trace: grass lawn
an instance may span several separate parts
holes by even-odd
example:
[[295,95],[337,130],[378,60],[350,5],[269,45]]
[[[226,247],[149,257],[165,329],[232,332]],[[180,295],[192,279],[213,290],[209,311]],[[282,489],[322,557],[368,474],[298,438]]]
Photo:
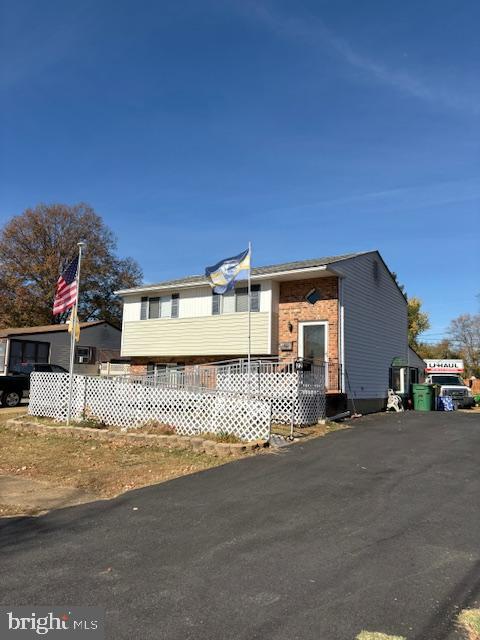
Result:
[[458,623],[460,627],[465,633],[466,638],[469,640],[480,640],[480,609],[467,609],[462,611],[458,617]]
[[[112,439],[105,440],[75,438],[65,434],[36,433],[25,431],[15,431],[4,426],[7,420],[25,412],[25,409],[9,410],[1,409],[0,414],[0,476],[4,476],[4,485],[11,477],[27,480],[27,497],[22,504],[16,503],[14,494],[2,495],[0,502],[0,516],[41,512],[41,508],[35,508],[35,499],[31,504],[28,500],[30,488],[39,505],[40,494],[46,491],[39,484],[47,482],[49,487],[62,487],[66,489],[79,489],[90,499],[97,497],[110,498],[129,490],[161,482],[227,463],[238,456],[223,458],[182,448],[151,445],[147,446],[138,443]],[[338,429],[349,428],[347,424],[328,423],[302,429],[301,436],[307,438],[323,436]],[[163,433],[157,427],[151,429],[147,428],[139,430],[148,433]],[[274,430],[289,433],[289,425]],[[216,436],[217,441],[228,441],[232,439]],[[40,423],[51,421],[44,419],[35,419]],[[250,454],[238,453],[243,457]]]
[[182,449],[151,446],[143,446],[127,443],[111,441],[83,440],[62,435],[39,435],[11,430],[2,425],[6,418],[0,413],[0,475],[12,475],[50,482],[55,485],[79,488],[103,497],[111,497],[130,489],[164,481],[180,476],[223,464],[225,460],[209,455]]

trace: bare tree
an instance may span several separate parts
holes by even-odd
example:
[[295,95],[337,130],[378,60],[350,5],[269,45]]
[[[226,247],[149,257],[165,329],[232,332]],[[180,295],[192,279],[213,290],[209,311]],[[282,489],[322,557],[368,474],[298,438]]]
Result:
[[448,332],[451,340],[455,346],[461,353],[466,365],[466,370],[469,375],[480,376],[480,314],[473,315],[469,314],[464,314],[451,321]]
[[433,359],[459,359],[463,357],[459,350],[455,347],[451,341],[445,338],[438,342],[429,344],[420,342],[417,346],[417,352],[422,358]]
[[132,258],[122,259],[116,256],[116,239],[111,231],[89,205],[81,203],[73,206],[61,204],[41,204],[14,217],[0,230],[0,327],[40,325],[64,321],[64,317],[52,317],[52,305],[58,277],[77,252],[77,243],[84,240],[87,244],[82,264],[81,293],[79,309],[79,318],[84,321],[99,318],[119,323],[121,316],[121,305],[113,290],[134,286],[141,282],[142,274],[140,267]]

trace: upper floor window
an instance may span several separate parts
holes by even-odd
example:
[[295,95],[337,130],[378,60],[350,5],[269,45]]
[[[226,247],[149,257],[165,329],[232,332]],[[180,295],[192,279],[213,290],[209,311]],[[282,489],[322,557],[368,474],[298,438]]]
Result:
[[[235,312],[248,312],[248,287],[242,287],[235,290]],[[260,285],[251,285],[251,312],[260,312]]]
[[212,292],[212,315],[217,315],[221,313],[222,309],[222,295]]
[[[234,290],[223,295],[212,293],[212,314],[215,315],[231,312],[248,312],[248,287],[239,287]],[[260,285],[251,285],[251,312],[260,312]]]
[[155,319],[169,317],[177,318],[179,314],[179,294],[172,294],[172,295],[153,297],[141,297],[141,320],[150,319]]

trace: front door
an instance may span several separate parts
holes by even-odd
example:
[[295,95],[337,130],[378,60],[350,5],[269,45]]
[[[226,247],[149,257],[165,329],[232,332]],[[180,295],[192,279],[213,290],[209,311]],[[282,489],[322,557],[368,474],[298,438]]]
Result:
[[299,333],[298,356],[309,360],[316,364],[324,364],[327,359],[328,321],[315,321],[313,322],[299,322]]

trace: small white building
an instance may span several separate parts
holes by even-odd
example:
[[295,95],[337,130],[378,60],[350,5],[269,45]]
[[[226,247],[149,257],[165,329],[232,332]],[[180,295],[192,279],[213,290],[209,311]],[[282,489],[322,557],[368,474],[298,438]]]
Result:
[[[31,364],[46,363],[58,365],[66,369],[69,369],[70,347],[70,336],[66,323],[42,326],[14,328],[0,330],[0,376],[15,373],[28,372]],[[108,361],[119,356],[121,343],[121,330],[109,322],[100,320],[80,323],[80,339],[75,348],[75,373],[98,374],[100,363]]]

